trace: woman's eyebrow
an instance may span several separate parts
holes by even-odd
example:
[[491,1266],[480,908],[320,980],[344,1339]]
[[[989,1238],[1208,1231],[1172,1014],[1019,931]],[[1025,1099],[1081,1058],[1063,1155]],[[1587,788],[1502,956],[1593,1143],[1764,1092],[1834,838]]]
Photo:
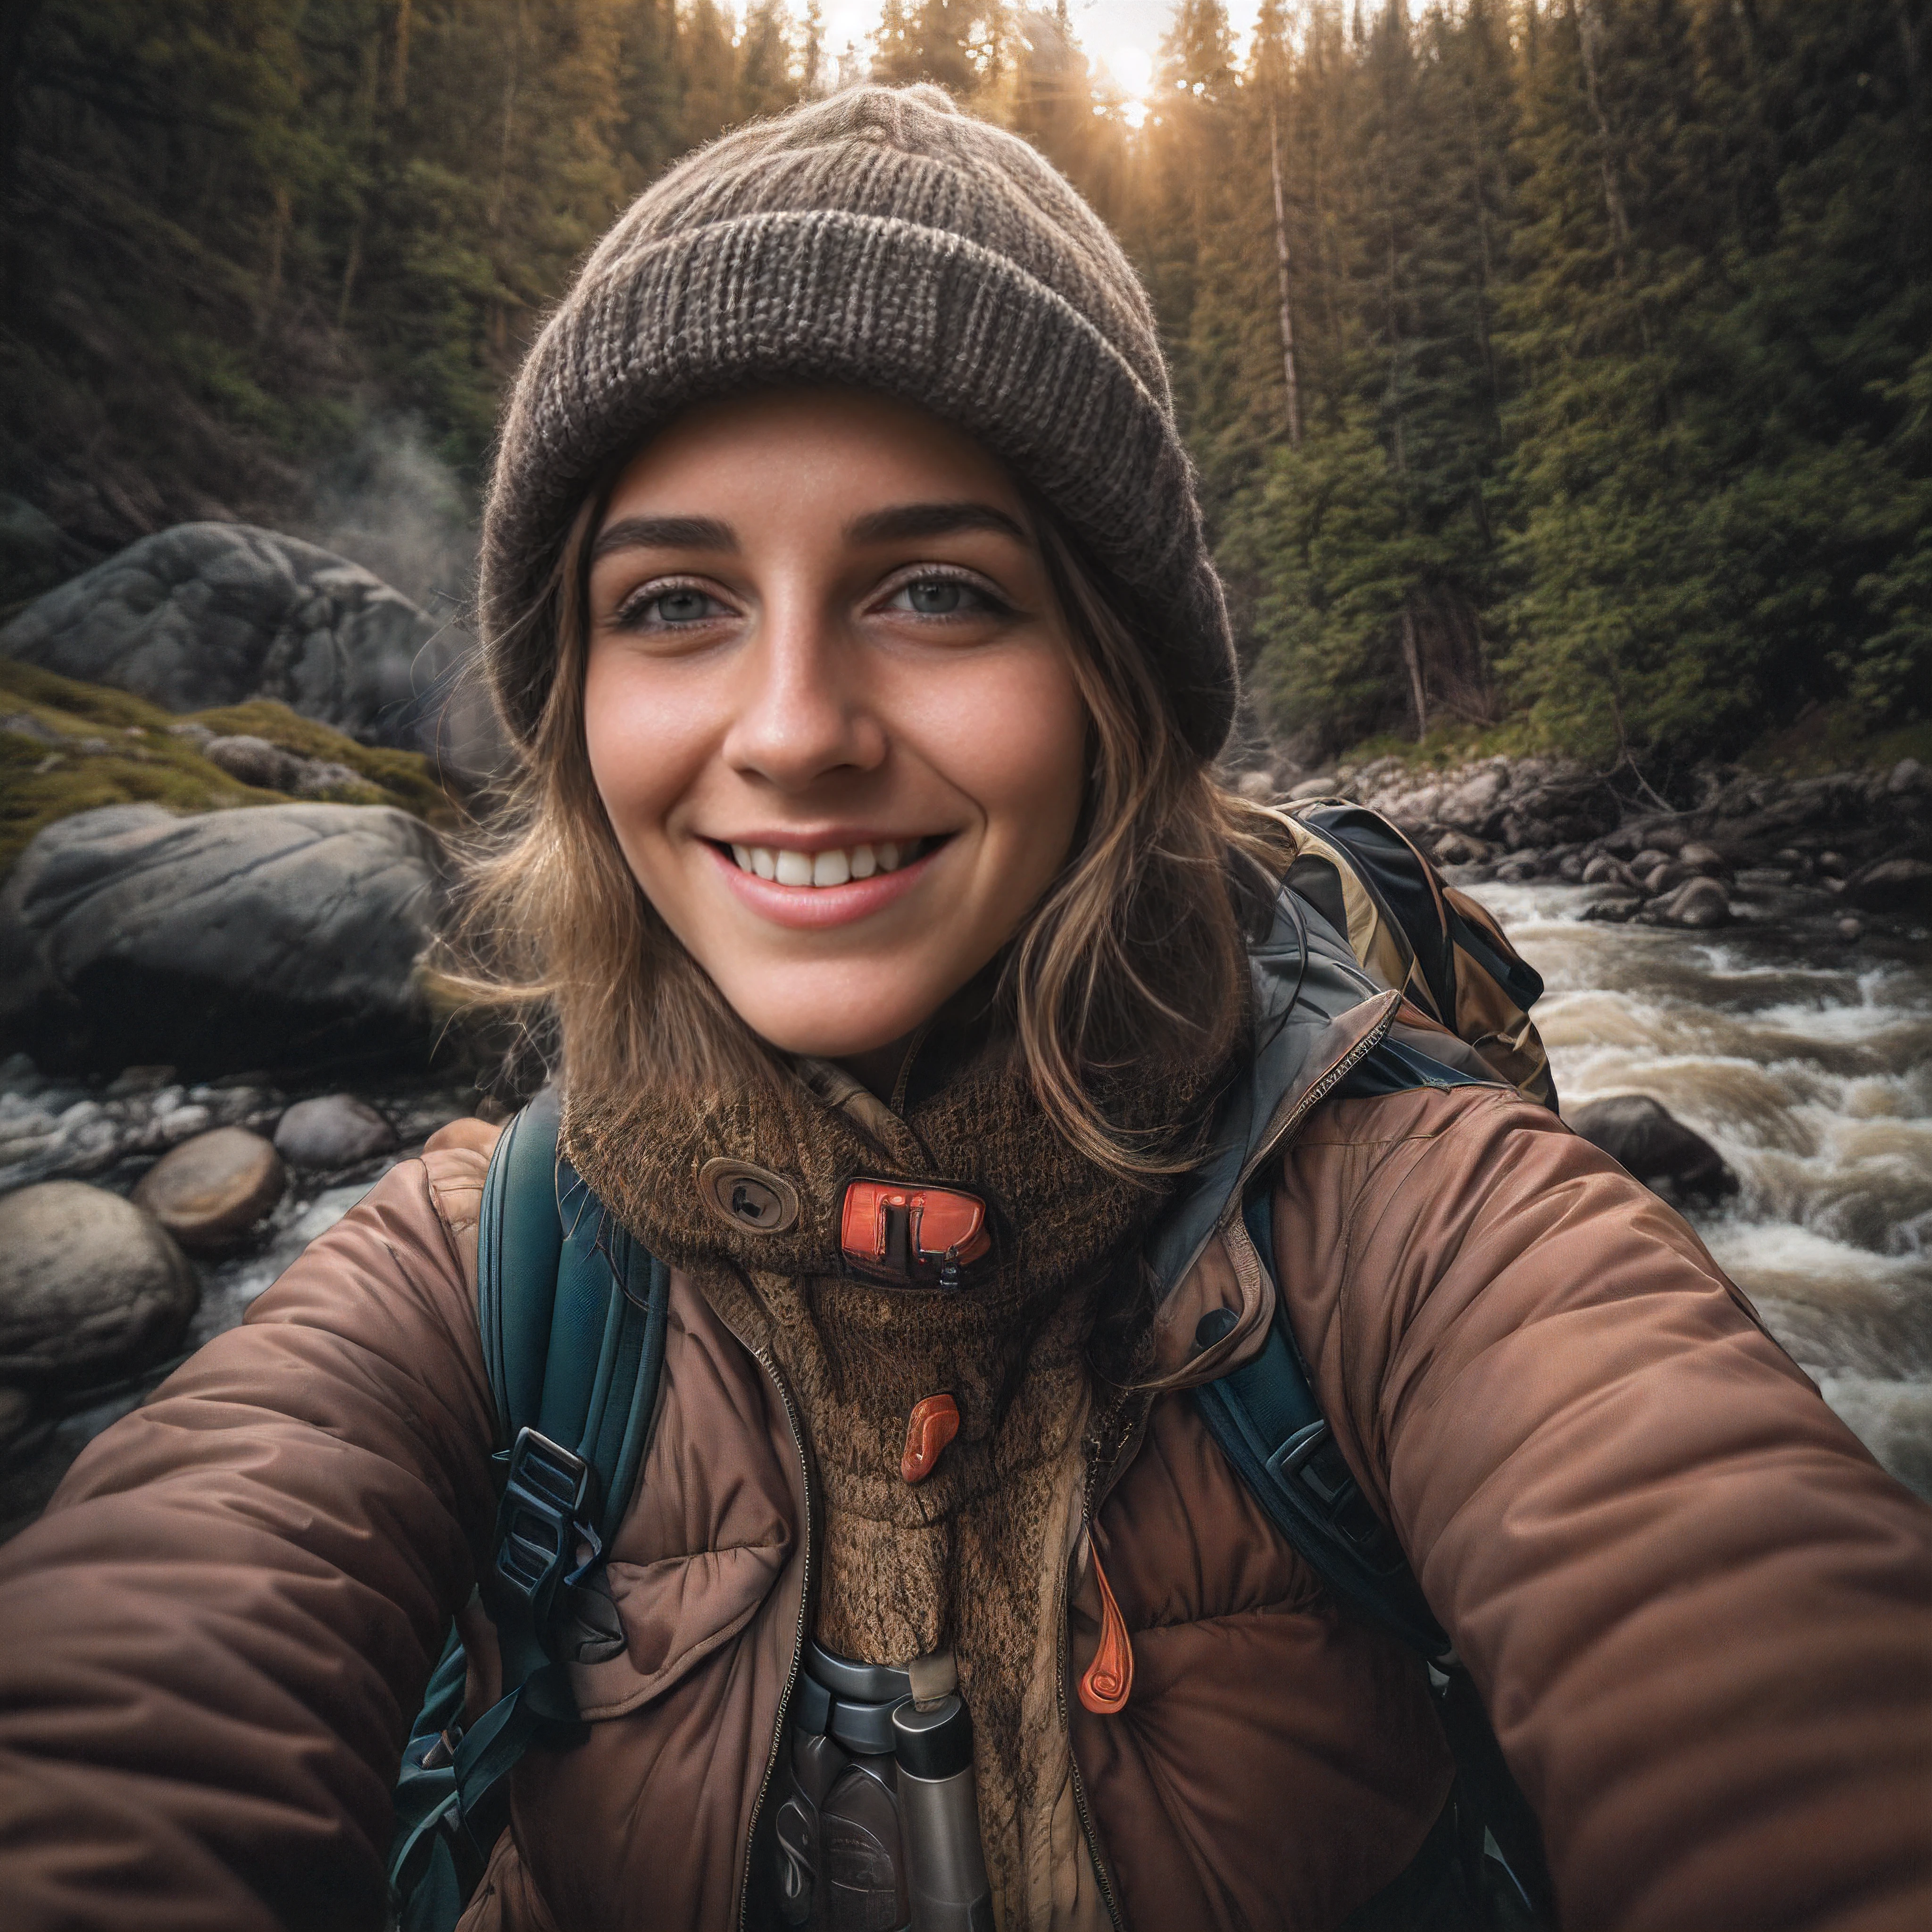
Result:
[[990,504],[974,501],[905,504],[867,513],[847,524],[843,533],[848,542],[860,543],[899,541],[949,535],[972,530],[989,530],[1006,536],[1030,548],[1031,535],[1014,517]]
[[731,526],[714,518],[688,516],[640,516],[624,518],[604,528],[596,538],[591,553],[592,562],[618,550],[640,548],[736,551],[740,545]]

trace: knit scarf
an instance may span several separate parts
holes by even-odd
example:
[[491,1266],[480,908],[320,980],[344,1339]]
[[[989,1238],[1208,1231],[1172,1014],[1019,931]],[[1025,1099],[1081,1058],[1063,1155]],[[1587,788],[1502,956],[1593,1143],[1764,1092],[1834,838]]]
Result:
[[[830,1066],[800,1062],[774,1085],[728,1095],[664,1093],[574,1099],[565,1111],[563,1145],[581,1175],[650,1252],[691,1274],[741,1340],[773,1360],[801,1414],[822,1511],[813,1613],[818,1640],[844,1657],[896,1665],[950,1647],[974,1725],[982,1833],[1002,1924],[1021,1924],[1040,1881],[1045,1820],[1067,1776],[1056,1612],[1094,1448],[1141,1329],[1139,1243],[1171,1190],[1110,1174],[1073,1149],[1046,1118],[1012,1048],[952,1041],[926,1046],[960,1063],[933,1094],[896,1114]],[[993,1203],[999,1232],[995,1251],[956,1289],[883,1287],[846,1274],[838,1224],[845,1182],[856,1176],[957,1186]],[[736,1228],[705,1204],[698,1181],[704,1163],[722,1156],[778,1174],[797,1190],[796,1222],[772,1233]],[[1222,1070],[1182,1067],[1143,1073],[1109,1105],[1118,1125],[1142,1129],[1198,1120]],[[910,1411],[922,1399],[943,1391],[957,1400],[962,1426],[929,1475],[914,1486],[900,1473]]]

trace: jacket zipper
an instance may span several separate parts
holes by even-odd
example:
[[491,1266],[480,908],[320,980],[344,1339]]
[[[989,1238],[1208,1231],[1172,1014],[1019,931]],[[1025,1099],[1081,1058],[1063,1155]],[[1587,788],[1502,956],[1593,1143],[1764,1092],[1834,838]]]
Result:
[[779,1396],[798,1454],[805,1507],[804,1548],[800,1603],[791,1663],[779,1702],[766,1766],[751,1815],[740,1876],[740,1932],[746,1932],[753,1860],[759,1822],[783,1745],[790,1702],[800,1668],[809,1612],[813,1549],[815,1539],[815,1514],[808,1456],[806,1451],[802,1426],[790,1393],[769,1352],[761,1348],[748,1349],[765,1371]]
[[[1077,1815],[1109,1920],[1117,1932],[1126,1932],[1112,1876],[1100,1844],[1072,1742],[1066,1692],[1069,1604],[1067,1575],[1064,1567],[1060,1582],[1056,1634],[1056,1696],[1060,1721],[1068,1744],[1069,1761]],[[1317,1081],[1312,1082],[1283,1122],[1245,1162],[1232,1195],[1238,1221],[1240,1202],[1249,1180],[1272,1153],[1381,1041],[1393,1026],[1400,1003],[1396,1002],[1365,1037]],[[1090,1550],[1093,1516],[1098,1502],[1090,1496],[1082,1499],[1082,1540]],[[1117,1454],[1106,1492],[1109,1493],[1130,1459],[1129,1443]]]
[[1268,1132],[1244,1162],[1230,1198],[1234,1207],[1232,1216],[1224,1213],[1220,1226],[1240,1216],[1240,1202],[1252,1175],[1300,1126],[1307,1116],[1378,1045],[1393,1028],[1401,1004],[1397,999],[1366,1034],[1324,1075],[1310,1084],[1279,1126]]

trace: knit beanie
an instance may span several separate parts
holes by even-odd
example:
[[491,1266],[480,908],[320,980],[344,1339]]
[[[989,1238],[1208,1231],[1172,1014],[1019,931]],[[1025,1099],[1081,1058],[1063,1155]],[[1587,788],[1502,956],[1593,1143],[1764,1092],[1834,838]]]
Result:
[[526,744],[536,729],[552,677],[551,628],[538,615],[577,512],[619,462],[693,402],[769,384],[839,385],[880,392],[915,403],[970,433],[1048,505],[1148,656],[1190,745],[1205,759],[1222,744],[1233,712],[1237,680],[1231,636],[1148,302],[1118,243],[1076,191],[1024,140],[960,112],[936,86],[855,88],[740,130],[687,158],[637,198],[592,253],[522,366],[503,423],[482,533],[481,608],[488,674],[508,729]]

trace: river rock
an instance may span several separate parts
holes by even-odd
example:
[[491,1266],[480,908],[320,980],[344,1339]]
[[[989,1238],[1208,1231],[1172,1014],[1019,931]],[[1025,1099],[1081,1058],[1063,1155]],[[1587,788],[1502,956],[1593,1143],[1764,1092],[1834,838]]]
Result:
[[422,610],[365,569],[315,545],[242,524],[182,524],[149,536],[38,598],[0,632],[0,652],[74,678],[125,689],[172,711],[198,710],[268,697],[366,742],[416,745],[423,711],[416,697],[415,662],[440,628]]
[[190,1253],[221,1253],[241,1244],[280,1201],[287,1187],[287,1172],[277,1148],[260,1136],[240,1128],[222,1128],[194,1136],[163,1156],[137,1184],[133,1195]]
[[1716,848],[1706,842],[1692,841],[1684,843],[1677,852],[1676,862],[1690,871],[1714,876],[1726,869],[1724,857]]
[[398,1144],[394,1129],[380,1112],[363,1100],[345,1092],[298,1102],[286,1109],[274,1138],[276,1150],[296,1166],[315,1169],[340,1169],[393,1148]]
[[1444,834],[1433,848],[1434,856],[1438,862],[1447,865],[1480,864],[1486,861],[1490,850],[1485,842],[1462,832],[1452,830]]
[[1690,880],[1647,909],[1649,918],[1690,929],[1706,929],[1728,924],[1730,916],[1728,894],[1720,882],[1701,876]]
[[1886,859],[1860,869],[1845,881],[1844,899],[1867,912],[1920,916],[1932,916],[1932,862],[1913,857]]
[[0,1378],[14,1384],[84,1387],[132,1374],[167,1358],[180,1344],[200,1298],[197,1277],[184,1253],[152,1214],[130,1201],[83,1182],[54,1180],[28,1187],[0,1200]]
[[43,1068],[111,1071],[132,1062],[165,1060],[202,1075],[314,1065],[352,1055],[424,1059],[434,1029],[416,967],[431,937],[441,898],[444,854],[436,834],[421,822],[392,808],[296,802],[177,819],[155,805],[116,805],[76,814],[43,829],[20,859],[0,896],[0,1046],[30,1048]]
[[1886,791],[1894,797],[1932,788],[1932,772],[1918,760],[1906,757],[1900,760],[1892,768],[1886,782]]
[[1713,1201],[1736,1192],[1738,1180],[1713,1145],[1649,1096],[1624,1095],[1586,1103],[1564,1115],[1571,1129],[1621,1163],[1632,1175],[1666,1199]]

